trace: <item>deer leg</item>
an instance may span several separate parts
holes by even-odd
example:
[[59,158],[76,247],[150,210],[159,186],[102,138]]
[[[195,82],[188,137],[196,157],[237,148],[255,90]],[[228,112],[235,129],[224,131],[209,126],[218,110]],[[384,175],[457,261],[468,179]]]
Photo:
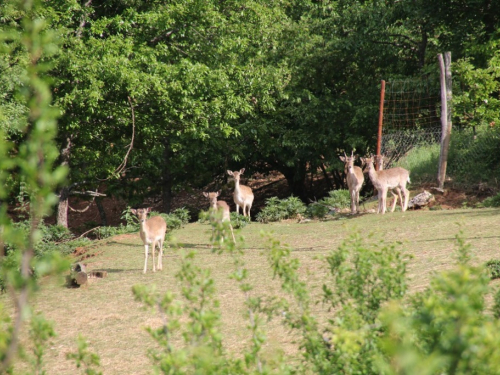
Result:
[[[397,192],[399,197],[401,208],[402,211],[404,212],[406,209],[403,202],[402,193],[401,189],[397,188]],[[403,191],[403,196],[406,197],[405,190],[404,188]]]
[[147,269],[147,266],[149,247],[146,243],[144,246],[145,246],[145,260],[143,273],[146,273]]
[[352,190],[351,188],[350,192],[351,204],[351,213],[354,214],[356,213],[356,193],[353,188]]
[[402,207],[402,210],[405,211],[407,210],[408,206],[409,197],[410,193],[408,189],[405,188],[403,189],[404,193],[404,207]]
[[163,247],[163,240],[159,240],[159,247],[158,264],[157,269],[160,270],[162,270],[162,265]]
[[156,246],[156,241],[153,241],[152,244],[152,260],[153,268],[153,272],[156,272],[155,256]]
[[382,215],[383,214],[385,214],[386,208],[386,202],[387,192],[387,188],[379,190],[379,203]]
[[233,243],[236,244],[235,236],[234,235],[233,228],[230,222],[229,223],[229,228],[230,228],[233,240]]
[[395,211],[396,203],[397,205],[398,195],[393,191],[395,190],[392,190],[390,191],[393,197],[393,201],[391,209],[391,212],[394,212]]
[[[240,205],[236,204],[236,211],[239,216],[239,206]],[[244,214],[244,208],[243,210],[243,216]]]

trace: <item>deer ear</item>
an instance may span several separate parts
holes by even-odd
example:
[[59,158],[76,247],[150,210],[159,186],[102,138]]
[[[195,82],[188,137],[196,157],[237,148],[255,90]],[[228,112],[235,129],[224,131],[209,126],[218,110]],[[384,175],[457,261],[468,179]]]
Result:
[[233,176],[233,172],[229,170],[227,170],[228,175],[229,175]]
[[345,162],[345,157],[341,156],[339,156],[340,160],[343,162]]
[[208,193],[207,192],[203,192],[203,195],[208,198]]
[[130,209],[131,212],[136,215],[137,214],[137,210],[135,209]]
[[151,211],[151,207],[149,207],[145,209],[146,214],[147,213],[150,213]]
[[216,193],[216,197],[220,196],[221,192],[222,191],[217,191]]
[[245,168],[241,168],[243,169],[240,169],[239,173],[240,171],[240,174],[243,174],[245,170]]

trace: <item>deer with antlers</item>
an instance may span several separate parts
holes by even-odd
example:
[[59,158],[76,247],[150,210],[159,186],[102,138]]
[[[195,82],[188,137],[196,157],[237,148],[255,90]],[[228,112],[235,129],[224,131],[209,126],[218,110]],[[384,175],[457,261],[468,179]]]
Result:
[[[399,167],[376,171],[374,165],[374,156],[360,159],[365,164],[365,168],[369,175],[369,177],[378,193],[378,213],[384,214],[386,210],[386,205],[387,193],[390,189],[402,194],[404,198],[404,204],[402,204],[402,212],[406,211],[408,204],[409,196],[409,192],[406,188],[406,184],[410,182],[409,173],[406,169]],[[392,206],[394,211],[395,202]]]
[[344,156],[340,156],[340,160],[345,163],[346,177],[348,187],[350,195],[351,203],[351,213],[354,214],[359,213],[359,197],[360,191],[364,181],[364,177],[362,169],[359,167],[354,165],[355,157],[352,152],[350,157],[345,154],[345,151]]

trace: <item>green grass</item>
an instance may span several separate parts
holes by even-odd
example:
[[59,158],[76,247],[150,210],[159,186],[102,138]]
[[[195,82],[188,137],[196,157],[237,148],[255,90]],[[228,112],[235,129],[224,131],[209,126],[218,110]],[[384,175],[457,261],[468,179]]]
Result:
[[429,145],[424,145],[411,149],[408,154],[399,160],[394,166],[402,167],[410,171],[411,173],[410,177],[413,184],[418,184],[428,182],[435,181],[438,171],[440,148],[440,144],[431,144]]
[[[138,234],[121,235],[101,241],[90,250],[97,255],[86,260],[88,270],[108,270],[108,276],[79,289],[65,288],[63,276],[43,279],[41,288],[34,301],[35,311],[43,313],[47,319],[54,322],[57,335],[47,350],[46,369],[48,374],[75,374],[76,368],[73,362],[66,360],[67,353],[76,351],[76,339],[80,333],[89,341],[90,349],[100,356],[103,374],[152,374],[152,364],[145,353],[155,346],[144,327],[158,327],[163,323],[155,311],[147,310],[134,300],[131,290],[137,284],[155,285],[158,290],[178,292],[180,286],[175,276],[179,268],[180,251],[197,250],[197,264],[210,270],[217,286],[222,316],[222,330],[225,348],[236,355],[249,344],[251,338],[244,315],[243,296],[235,282],[227,276],[233,269],[233,261],[227,254],[219,255],[212,253],[209,246],[210,228],[205,224],[193,223],[175,231],[172,237],[178,244],[178,249],[170,242],[164,256],[162,272],[152,273],[150,262],[147,274],[143,274],[143,247]],[[245,238],[245,260],[249,273],[249,281],[254,287],[253,295],[276,295],[281,293],[278,280],[274,280],[267,264],[264,242],[261,232],[272,232],[274,237],[291,246],[295,257],[301,261],[300,274],[318,296],[322,284],[328,281],[326,267],[321,257],[337,247],[352,233],[358,231],[366,238],[371,237],[371,241],[400,242],[403,250],[413,256],[408,269],[411,292],[422,290],[427,286],[433,273],[454,267],[455,235],[462,229],[467,242],[471,244],[475,254],[474,263],[483,263],[497,256],[500,246],[498,227],[500,208],[442,211],[414,211],[389,213],[385,215],[366,214],[357,216],[347,216],[341,220],[302,223],[288,222],[261,224],[253,222],[237,233]],[[264,352],[270,357],[281,352],[288,354],[297,353],[297,343],[276,319],[266,324],[268,339]],[[332,315],[318,303],[315,312],[320,320]],[[0,302],[9,307],[9,295],[1,295]],[[19,361],[16,368],[26,368]]]

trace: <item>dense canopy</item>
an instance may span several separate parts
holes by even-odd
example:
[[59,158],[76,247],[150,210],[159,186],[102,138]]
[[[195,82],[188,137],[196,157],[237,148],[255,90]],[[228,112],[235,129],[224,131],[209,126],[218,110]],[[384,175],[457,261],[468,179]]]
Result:
[[[304,199],[311,196],[305,176],[321,169],[333,172],[332,188],[343,183],[338,155],[345,150],[363,153],[374,150],[377,127],[380,80],[438,75],[437,53],[451,51],[458,75],[457,81],[468,94],[458,99],[476,115],[472,118],[457,112],[458,121],[477,123],[498,117],[500,3],[492,0],[392,1],[217,0],[148,1],[134,0],[95,2],[88,0],[58,0],[44,3],[38,15],[47,20],[48,30],[57,36],[58,48],[42,57],[52,82],[54,104],[60,111],[57,140],[61,163],[70,167],[68,187],[61,192],[63,199],[77,186],[123,197],[135,205],[148,195],[162,195],[166,212],[176,191],[188,186],[199,187],[212,181],[225,179],[225,170],[245,167],[249,173],[277,170],[285,176],[293,194]],[[0,58],[0,126],[15,144],[24,137],[19,130],[27,119],[27,105],[15,89],[25,73],[27,54],[18,42],[6,38]],[[6,33],[22,29],[22,12],[18,11],[13,0],[6,0],[0,10],[0,29]]]

